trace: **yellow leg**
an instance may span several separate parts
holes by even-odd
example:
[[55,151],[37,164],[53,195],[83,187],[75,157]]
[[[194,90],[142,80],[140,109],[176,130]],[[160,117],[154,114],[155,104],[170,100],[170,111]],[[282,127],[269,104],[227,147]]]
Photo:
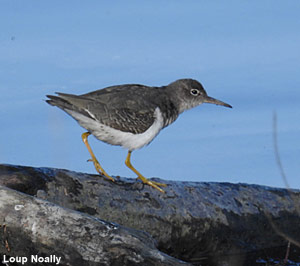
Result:
[[105,176],[112,181],[116,181],[110,176],[109,176],[101,166],[95,156],[88,142],[88,136],[92,133],[88,132],[86,132],[82,134],[82,139],[88,150],[91,156],[91,159],[88,161],[92,161],[96,170],[100,175],[104,175]]
[[165,193],[166,192],[159,187],[160,186],[166,187],[166,184],[160,183],[153,181],[151,181],[146,178],[137,171],[132,165],[130,161],[131,155],[131,151],[128,151],[128,153],[127,157],[125,161],[126,166],[132,170],[132,171],[138,175],[138,179],[142,180],[142,182],[149,185],[163,193]]

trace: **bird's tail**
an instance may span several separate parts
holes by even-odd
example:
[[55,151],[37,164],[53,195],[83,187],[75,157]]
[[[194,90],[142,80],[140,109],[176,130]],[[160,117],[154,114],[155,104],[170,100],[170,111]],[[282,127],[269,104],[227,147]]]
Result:
[[84,97],[79,96],[71,94],[60,93],[56,93],[58,94],[58,96],[50,95],[46,95],[49,99],[45,101],[52,106],[56,106],[69,114],[74,117],[72,114],[73,112],[82,114],[83,115],[89,118],[95,119],[93,118],[86,108],[86,106],[90,100]]

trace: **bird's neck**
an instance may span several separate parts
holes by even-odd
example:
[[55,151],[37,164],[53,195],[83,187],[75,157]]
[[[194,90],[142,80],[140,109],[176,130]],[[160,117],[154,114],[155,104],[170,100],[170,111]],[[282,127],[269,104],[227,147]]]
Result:
[[178,107],[169,97],[165,97],[163,101],[160,102],[159,107],[162,113],[164,122],[164,127],[168,126],[176,120],[180,113],[178,109]]

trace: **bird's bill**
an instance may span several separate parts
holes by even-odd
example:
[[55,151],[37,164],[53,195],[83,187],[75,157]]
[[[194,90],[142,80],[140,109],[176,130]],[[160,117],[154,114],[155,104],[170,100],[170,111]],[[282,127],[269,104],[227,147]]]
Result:
[[211,97],[207,96],[204,100],[205,103],[209,103],[223,106],[227,107],[232,108],[232,106],[226,103]]

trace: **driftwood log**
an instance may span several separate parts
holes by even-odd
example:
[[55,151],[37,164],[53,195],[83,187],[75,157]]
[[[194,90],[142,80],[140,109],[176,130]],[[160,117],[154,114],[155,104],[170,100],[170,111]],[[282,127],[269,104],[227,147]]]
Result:
[[137,230],[125,228],[116,224],[107,222],[95,217],[86,215],[82,213],[67,209],[54,204],[4,187],[0,187],[0,210],[3,229],[1,239],[4,245],[1,249],[6,256],[6,261],[9,261],[9,257],[22,258],[31,265],[34,258],[30,258],[37,255],[41,264],[47,265],[47,258],[53,261],[53,264],[78,266],[89,265],[182,265],[179,260],[170,257],[159,251],[155,248],[154,241],[149,234]]
[[288,241],[290,241],[289,258],[299,259],[300,225],[300,191],[245,184],[180,182],[155,179],[169,185],[163,194],[133,179],[119,178],[114,183],[98,176],[58,169],[28,167],[8,165],[0,165],[0,185],[10,188],[1,188],[0,201],[0,224],[2,225],[0,235],[0,253],[9,256],[29,256],[34,252],[45,256],[51,254],[62,257],[61,265],[183,265],[183,261],[196,265],[255,265],[259,259],[276,258],[281,259],[285,258]]

